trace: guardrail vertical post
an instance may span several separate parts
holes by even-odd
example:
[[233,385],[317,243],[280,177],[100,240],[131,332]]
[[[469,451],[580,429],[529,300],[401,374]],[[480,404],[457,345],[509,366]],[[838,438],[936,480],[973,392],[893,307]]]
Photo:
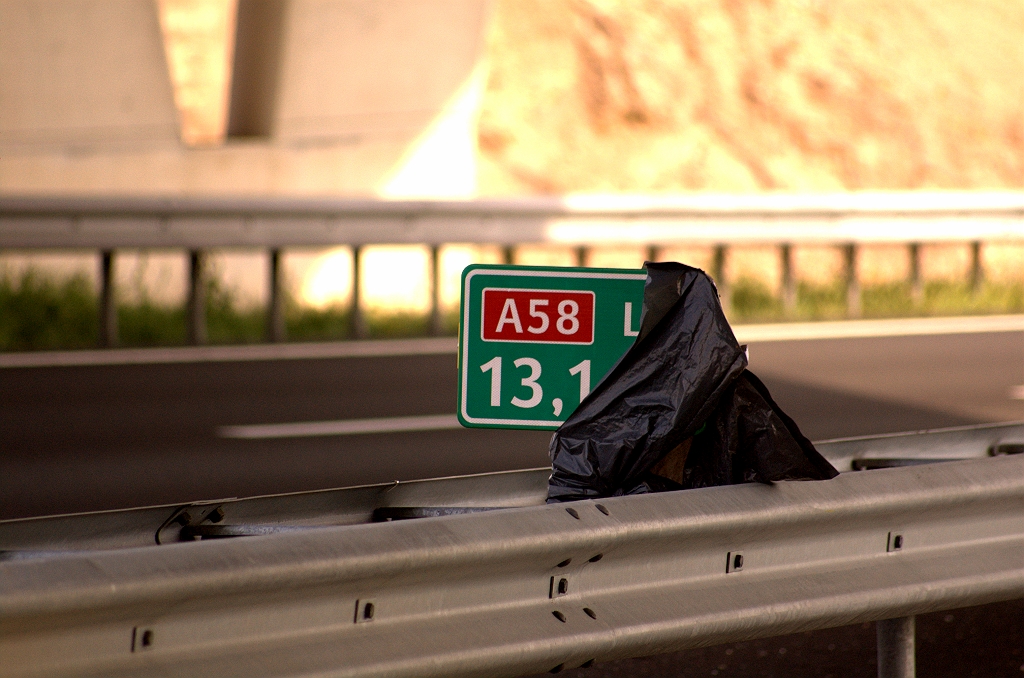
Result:
[[911,298],[914,305],[919,306],[923,303],[924,297],[924,292],[921,274],[921,247],[919,243],[913,242],[908,244],[908,250],[910,269],[910,278]]
[[430,331],[433,336],[440,336],[443,332],[443,319],[440,304],[441,270],[440,269],[440,247],[437,245],[431,245],[431,297],[430,320]]
[[576,267],[586,267],[587,263],[587,252],[588,248],[585,246],[580,246],[576,248],[575,256],[576,254]]
[[878,621],[876,625],[878,678],[914,678],[916,673],[915,660],[915,617],[911,616],[901,618]]
[[266,330],[266,338],[268,342],[280,342],[285,341],[287,335],[285,322],[282,271],[282,254],[280,248],[274,248],[269,251],[269,295]]
[[513,245],[505,245],[502,250],[503,263],[506,265],[513,265],[515,260],[515,251]]
[[850,243],[844,246],[845,276],[847,303],[847,316],[853,318],[859,318],[862,314],[862,297],[857,264],[858,252],[856,243]]
[[660,257],[660,248],[656,245],[648,245],[646,253],[646,260],[650,262],[657,262]]
[[982,285],[984,281],[981,263],[981,241],[972,241],[970,244],[971,252],[970,257],[969,280],[972,295],[976,296],[980,293]]
[[784,312],[787,316],[791,316],[795,315],[797,304],[797,286],[794,274],[793,257],[793,249],[790,243],[784,243],[779,246],[781,265],[781,293]]
[[352,294],[350,328],[351,336],[358,339],[365,338],[368,334],[361,297],[361,246],[355,244],[352,248]]
[[190,255],[190,282],[187,306],[187,339],[189,344],[196,345],[205,344],[207,340],[206,297],[207,287],[206,282],[206,253],[201,250],[191,250]]
[[717,287],[723,309],[727,315],[732,312],[732,290],[726,278],[726,270],[727,246],[723,244],[718,244],[714,246],[712,261],[712,277]]
[[101,255],[101,280],[99,318],[99,344],[103,347],[112,347],[118,345],[118,315],[115,289],[114,250],[102,250]]

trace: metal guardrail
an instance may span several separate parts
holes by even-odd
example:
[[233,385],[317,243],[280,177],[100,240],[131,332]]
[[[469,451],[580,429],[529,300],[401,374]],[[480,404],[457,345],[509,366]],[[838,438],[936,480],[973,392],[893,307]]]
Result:
[[434,520],[321,529],[244,539],[6,563],[0,581],[0,652],[5,658],[0,675],[307,675],[311,674],[395,676],[518,675],[643,654],[914,614],[1024,597],[1024,525],[1024,459],[1009,457],[843,476],[827,483],[781,483],[774,487],[746,486],[455,516]]
[[[830,481],[747,485],[490,511],[430,519],[293,530],[246,539],[217,539],[155,547],[83,552],[0,563],[0,676],[160,675],[283,676],[513,676],[585,665],[594,662],[1024,598],[1024,456],[1007,447],[998,457],[844,474]],[[987,436],[997,446],[1018,445],[1021,425],[983,434],[944,432],[947,452]],[[879,639],[905,649],[913,628],[904,623],[880,624]],[[532,480],[523,474],[510,495],[527,498]],[[463,500],[488,485],[480,476],[465,487]],[[405,499],[430,497],[430,485],[422,484]],[[878,447],[863,438],[861,453]]]
[[[121,247],[181,247],[186,249],[248,246],[269,248],[304,245],[358,245],[388,243],[494,243],[508,245],[535,242],[550,242],[577,245],[636,243],[650,245],[717,242],[922,242],[1007,239],[1024,238],[1024,193],[921,193],[864,193],[824,195],[592,196],[451,201],[272,198],[78,198],[0,197],[0,247],[36,248],[73,247],[103,249]],[[969,222],[970,235],[965,237],[965,221]]]
[[[803,244],[832,244],[844,249],[849,315],[860,315],[860,286],[857,273],[858,246],[869,242],[907,243],[911,259],[910,280],[915,297],[922,295],[920,245],[931,242],[970,242],[973,251],[969,277],[975,287],[981,282],[980,245],[987,240],[1024,240],[1024,193],[866,193],[810,196],[775,195],[642,197],[636,196],[544,198],[460,201],[397,201],[277,198],[78,198],[0,197],[0,249],[85,248],[101,250],[101,339],[106,346],[117,342],[117,318],[112,275],[116,248],[176,247],[190,250],[189,336],[192,343],[205,343],[204,250],[219,247],[261,247],[269,251],[268,340],[284,340],[281,252],[285,247],[345,245],[354,246],[352,326],[355,336],[366,336],[359,286],[360,247],[370,244],[422,243],[433,247],[432,329],[441,331],[438,295],[438,247],[447,243],[483,243],[504,245],[506,260],[512,261],[514,246],[530,243],[555,243],[577,247],[578,264],[585,265],[588,246],[626,244],[647,246],[649,260],[657,260],[659,246],[689,243],[715,246],[712,275],[720,284],[729,246],[748,244],[777,244],[782,266],[784,306],[795,309],[796,295],[792,247]],[[729,304],[729,289],[719,284],[725,303]]]

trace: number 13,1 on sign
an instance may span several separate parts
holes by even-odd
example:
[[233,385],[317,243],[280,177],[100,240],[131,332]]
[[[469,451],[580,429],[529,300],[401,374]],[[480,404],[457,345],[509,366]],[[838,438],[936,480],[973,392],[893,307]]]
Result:
[[465,426],[543,429],[556,429],[578,406],[637,338],[645,272],[641,270],[495,266],[477,265],[467,268],[463,275],[459,368],[459,419]]
[[[516,396],[511,397],[511,405],[525,409],[536,407],[543,401],[543,389],[538,382],[542,372],[541,364],[535,358],[523,357],[512,362],[517,367],[527,367],[531,370],[529,376],[521,378],[521,386],[529,388],[531,392],[529,399],[522,399]],[[480,369],[485,372],[490,372],[490,406],[495,407],[500,407],[502,402],[501,386],[502,370],[502,357],[498,356],[481,365]],[[590,360],[584,360],[569,369],[569,375],[579,375],[579,398],[580,402],[590,393]],[[554,411],[552,415],[556,417],[561,414],[564,404],[561,398],[553,398],[552,404]]]

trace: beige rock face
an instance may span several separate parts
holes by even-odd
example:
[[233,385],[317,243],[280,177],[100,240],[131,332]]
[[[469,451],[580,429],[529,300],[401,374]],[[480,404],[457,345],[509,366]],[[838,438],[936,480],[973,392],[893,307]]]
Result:
[[938,188],[1024,188],[1024,4],[1016,0],[762,0],[500,0],[488,44],[491,72],[480,121],[481,192],[495,194],[595,191],[812,191]]

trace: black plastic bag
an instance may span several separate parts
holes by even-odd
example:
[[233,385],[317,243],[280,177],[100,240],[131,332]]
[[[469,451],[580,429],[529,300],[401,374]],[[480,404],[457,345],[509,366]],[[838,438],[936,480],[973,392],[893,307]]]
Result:
[[648,263],[641,326],[636,343],[555,433],[549,449],[553,471],[549,481],[548,502],[553,502],[745,482],[768,482],[787,479],[827,479],[838,474],[801,433],[795,423],[778,408],[759,379],[745,369],[748,362],[723,313],[713,281],[699,269],[675,263]]

